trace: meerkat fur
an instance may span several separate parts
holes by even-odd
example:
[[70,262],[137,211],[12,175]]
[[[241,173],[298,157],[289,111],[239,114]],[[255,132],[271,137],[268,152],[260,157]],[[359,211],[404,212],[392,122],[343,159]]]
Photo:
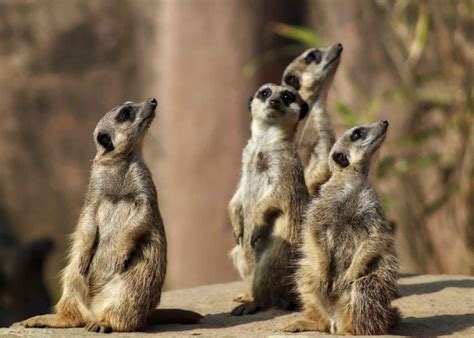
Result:
[[316,49],[312,48],[307,50],[292,61],[286,68],[283,75],[282,83],[297,89],[302,97],[310,106],[310,111],[308,115],[301,123],[295,138],[299,155],[305,170],[305,179],[311,196],[315,196],[318,192],[320,186],[329,179],[330,175],[327,158],[336,139],[330,117],[327,110],[327,97],[340,61],[343,49],[342,44],[337,43],[329,47]]
[[[135,331],[154,321],[170,317],[170,310],[155,310],[160,300],[167,262],[166,252],[167,246],[165,232],[158,205],[157,193],[149,170],[142,157],[142,145],[144,136],[155,116],[156,100],[150,99],[138,104],[128,102],[111,110],[100,120],[94,132],[97,153],[93,161],[89,184],[84,203],[72,240],[69,262],[62,275],[63,293],[55,308],[55,314],[36,316],[18,323],[25,327],[53,327],[57,328],[84,327],[88,331],[107,333],[113,331]],[[201,318],[199,314],[183,311],[175,314],[185,316],[184,321],[196,322]]]
[[243,304],[239,305],[232,311],[232,315],[245,315],[270,307],[289,308],[294,307],[297,301],[292,280],[294,269],[295,249],[298,242],[304,209],[309,197],[304,180],[304,172],[293,141],[298,122],[306,115],[308,107],[296,90],[290,87],[271,84],[264,84],[251,99],[249,105],[252,116],[251,137],[243,152],[241,179],[236,192],[229,205],[229,214],[237,244],[232,253],[236,267],[249,286],[249,294],[242,297]]
[[341,335],[383,335],[387,333],[387,329],[397,323],[400,317],[398,310],[390,304],[398,294],[397,278],[399,270],[397,257],[395,252],[393,228],[386,219],[375,192],[368,181],[368,173],[372,156],[383,142],[388,125],[385,120],[373,124],[355,127],[345,132],[332,148],[329,160],[332,173],[331,179],[322,186],[320,196],[313,199],[308,208],[305,218],[302,245],[302,256],[296,276],[297,286],[305,318],[288,325],[284,331],[292,332],[316,330]]

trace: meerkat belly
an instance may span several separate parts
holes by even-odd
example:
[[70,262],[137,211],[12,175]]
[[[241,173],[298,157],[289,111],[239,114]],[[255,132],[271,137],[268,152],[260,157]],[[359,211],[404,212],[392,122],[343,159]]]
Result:
[[253,152],[249,157],[249,159],[244,168],[243,183],[242,181],[243,195],[246,197],[243,202],[244,226],[250,230],[253,226],[251,218],[252,218],[253,210],[255,206],[274,190],[274,180],[275,174],[270,167],[272,157],[270,151],[265,151],[264,149],[260,149]]
[[96,266],[100,268],[102,272],[106,274],[112,271],[112,264],[109,264],[116,255],[117,250],[116,243],[118,235],[124,231],[128,227],[130,227],[136,213],[135,205],[133,202],[124,200],[122,201],[114,202],[104,199],[100,204],[97,210],[96,216],[96,220],[99,230],[99,238],[96,250],[92,263],[92,269]]
[[351,264],[352,260],[357,248],[357,239],[349,234],[343,229],[338,229],[337,227],[333,227],[329,229],[327,236],[327,243],[329,244],[330,262],[330,267],[332,274],[333,278],[336,280],[343,277],[345,272],[348,270]]

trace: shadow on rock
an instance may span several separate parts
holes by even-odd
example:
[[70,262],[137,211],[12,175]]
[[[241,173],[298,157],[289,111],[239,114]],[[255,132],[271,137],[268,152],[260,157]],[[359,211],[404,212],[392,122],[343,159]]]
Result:
[[461,314],[457,315],[440,315],[421,318],[409,317],[403,318],[399,325],[398,325],[389,332],[391,334],[411,336],[437,336],[453,334],[474,325],[474,314]]
[[455,280],[439,281],[427,283],[412,284],[404,285],[400,285],[401,296],[404,297],[414,295],[419,295],[423,294],[434,293],[450,287],[459,288],[474,288],[474,279],[463,279],[461,280]]
[[[222,329],[246,324],[255,322],[271,320],[276,317],[286,315],[292,312],[273,309],[260,312],[252,315],[240,316],[232,316],[227,312],[205,315],[201,322],[198,324],[186,325],[168,324],[151,326],[144,330],[146,332],[168,332],[185,331],[196,330],[196,331],[208,329]],[[206,332],[200,332],[204,334]]]

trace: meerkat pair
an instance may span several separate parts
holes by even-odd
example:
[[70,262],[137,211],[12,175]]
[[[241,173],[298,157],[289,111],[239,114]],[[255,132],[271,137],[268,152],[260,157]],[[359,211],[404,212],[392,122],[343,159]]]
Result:
[[162,219],[159,211],[157,194],[150,172],[142,157],[142,145],[144,136],[155,116],[157,101],[153,98],[138,104],[127,102],[107,113],[99,122],[94,132],[94,138],[97,150],[92,166],[90,181],[83,208],[75,231],[72,237],[72,245],[69,257],[69,263],[62,274],[63,294],[55,308],[57,313],[33,317],[18,323],[25,327],[53,327],[57,328],[84,327],[88,331],[98,332],[123,331],[136,331],[150,324],[161,323],[196,323],[202,317],[195,312],[180,310],[155,310],[159,302],[167,264],[167,243]]
[[[300,116],[299,128],[297,129],[298,122],[288,124],[291,128],[290,139],[284,142],[292,141],[296,144],[298,157],[285,164],[292,165],[295,172],[303,165],[304,179],[311,195],[315,195],[320,185],[329,178],[329,169],[327,163],[327,157],[334,142],[334,133],[326,108],[327,95],[339,63],[342,50],[342,44],[336,44],[328,48],[307,50],[288,65],[283,75],[283,87],[291,87],[298,92],[306,107],[308,103],[312,106],[309,115],[305,113]],[[245,314],[255,311],[256,306],[252,303],[257,283],[254,276],[258,256],[251,244],[251,234],[255,225],[251,215],[259,200],[264,198],[267,190],[277,185],[288,186],[295,183],[292,176],[283,176],[277,181],[264,178],[271,175],[265,170],[254,170],[262,167],[261,162],[269,162],[264,152],[258,152],[257,139],[264,139],[261,135],[265,135],[267,143],[276,143],[268,132],[254,133],[254,125],[258,120],[257,111],[262,107],[252,107],[253,97],[249,108],[252,113],[252,137],[244,151],[242,169],[242,176],[237,191],[229,205],[229,213],[237,244],[231,252],[234,264],[237,269],[250,288],[248,292],[233,299],[244,304],[234,309],[233,314]],[[299,240],[300,221],[296,222],[286,222],[287,230],[294,232],[294,238],[289,242],[293,247]],[[279,297],[286,297],[280,301],[285,309],[290,304],[296,305],[293,292],[280,292]],[[304,203],[306,199],[306,195],[296,199],[287,195],[294,210],[300,211],[305,206],[297,203]],[[291,285],[293,267],[278,269],[278,273],[285,271],[283,278],[285,285]],[[279,148],[274,148],[272,157],[279,158],[285,156],[285,151],[278,155]],[[304,191],[300,186],[302,182],[299,178],[293,191]],[[279,235],[268,230],[265,239],[274,238]],[[283,261],[293,266],[294,253],[289,259]],[[272,273],[265,278],[275,280],[276,275]],[[256,94],[257,98],[265,92],[261,89]],[[259,158],[252,159],[252,153],[258,153]],[[273,168],[280,164],[279,161],[273,161]],[[269,304],[276,304],[275,300],[270,300]],[[273,218],[277,219],[279,215],[275,214]],[[245,209],[242,202],[246,202]],[[256,303],[263,303],[260,299]],[[250,194],[256,196],[249,198]],[[296,249],[291,248],[291,253]],[[281,286],[275,285],[274,289]],[[265,260],[258,264],[264,264]]]

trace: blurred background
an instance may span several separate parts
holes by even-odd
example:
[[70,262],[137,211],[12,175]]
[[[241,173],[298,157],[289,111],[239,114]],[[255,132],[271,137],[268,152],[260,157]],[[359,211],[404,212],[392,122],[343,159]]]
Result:
[[169,264],[166,285],[167,290],[239,279],[227,255],[234,242],[226,209],[239,177],[242,148],[250,135],[247,99],[263,82],[280,82],[283,68],[304,49],[340,42],[344,45],[342,60],[329,97],[329,109],[338,135],[355,124],[386,118],[390,121],[389,135],[371,175],[387,213],[396,226],[398,250],[404,272],[459,274],[474,274],[474,105],[473,98],[474,10],[472,1],[373,0],[357,1],[329,0],[21,0],[0,0],[0,326],[45,311],[56,302],[61,292],[58,275],[66,262],[68,236],[73,230],[84,199],[91,162],[95,154],[91,131],[105,112],[126,100],[139,101],[152,96],[159,98],[158,114],[145,143],[145,156],[156,181],[169,244]]

